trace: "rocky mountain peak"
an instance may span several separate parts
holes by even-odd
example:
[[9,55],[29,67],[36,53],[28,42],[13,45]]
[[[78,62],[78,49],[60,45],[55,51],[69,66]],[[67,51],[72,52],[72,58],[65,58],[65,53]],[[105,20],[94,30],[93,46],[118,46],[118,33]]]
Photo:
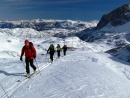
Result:
[[107,14],[103,15],[101,19],[97,25],[96,29],[100,29],[104,27],[108,24],[111,24],[112,26],[116,26],[125,24],[126,22],[130,21],[130,4],[126,4],[114,10]]

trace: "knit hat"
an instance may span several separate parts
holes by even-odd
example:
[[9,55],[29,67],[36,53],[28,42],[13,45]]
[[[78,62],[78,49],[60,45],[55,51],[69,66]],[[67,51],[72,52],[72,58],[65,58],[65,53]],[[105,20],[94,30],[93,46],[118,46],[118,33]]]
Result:
[[29,43],[29,41],[27,40],[25,40],[25,44]]

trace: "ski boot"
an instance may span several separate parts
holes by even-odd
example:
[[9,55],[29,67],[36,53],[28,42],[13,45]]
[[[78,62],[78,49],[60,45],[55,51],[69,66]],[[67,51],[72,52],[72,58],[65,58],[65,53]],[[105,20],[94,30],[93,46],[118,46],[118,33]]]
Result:
[[37,74],[37,72],[38,71],[34,70],[34,74]]
[[27,73],[26,77],[29,78],[30,78],[30,73]]

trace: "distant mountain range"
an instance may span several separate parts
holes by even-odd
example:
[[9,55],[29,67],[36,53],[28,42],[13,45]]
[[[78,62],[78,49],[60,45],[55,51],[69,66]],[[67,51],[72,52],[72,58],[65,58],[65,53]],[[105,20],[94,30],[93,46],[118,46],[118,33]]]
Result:
[[[62,37],[74,35],[78,36],[79,38],[88,42],[103,42],[107,44],[111,44],[117,46],[123,45],[127,43],[129,43],[130,39],[130,28],[129,30],[130,22],[130,4],[126,4],[114,10],[107,14],[103,15],[100,21],[96,21],[86,22],[81,21],[63,20],[50,20],[38,19],[32,20],[10,21],[0,22],[0,28],[2,28],[0,31],[0,32],[7,32],[9,35],[8,31],[15,35],[16,34],[17,36],[17,32],[20,36],[31,36],[31,37],[35,35],[35,37],[38,36],[49,36]],[[13,31],[5,30],[3,31],[3,28],[11,29],[15,29]],[[30,33],[33,32],[34,34]],[[19,30],[20,29],[22,30]],[[27,30],[24,30],[25,29]]]
[[34,29],[38,31],[51,30],[52,28],[65,29],[73,30],[80,29],[84,29],[94,27],[97,25],[98,21],[86,22],[79,21],[65,20],[48,20],[40,19],[37,19],[33,20],[29,20],[31,21],[27,20],[15,21],[10,21],[0,22],[0,28],[10,28],[8,29],[17,28],[30,28]]
[[18,37],[42,37],[47,36],[62,37],[62,38],[68,36],[72,36],[76,34],[76,33],[88,28],[93,28],[97,26],[98,21],[95,20],[90,22],[77,21],[67,20],[48,20],[40,19],[37,19],[33,20],[29,20],[31,21],[27,20],[15,21],[10,21],[0,22],[0,32],[6,33],[8,35],[14,35]]
[[27,37],[34,38],[49,36],[59,37],[63,38],[67,36],[77,36],[81,39],[87,42],[90,42],[95,44],[98,46],[100,43],[100,46],[105,47],[103,46],[108,47],[108,51],[105,51],[108,53],[122,60],[130,62],[130,4],[126,4],[114,10],[107,14],[103,15],[100,21],[96,21],[86,22],[81,21],[63,20],[50,20],[38,19],[32,20],[10,21],[0,22],[0,32],[8,35],[8,36]]
[[106,52],[117,57],[120,59],[130,62],[130,38],[130,4],[126,4],[114,10],[107,14],[103,15],[100,21],[96,21],[86,22],[81,21],[63,20],[50,20],[38,19],[32,20],[10,21],[0,22],[0,32],[8,35],[8,36],[27,37],[33,38],[34,36],[35,38],[49,36],[59,37],[63,38],[67,36],[77,36],[84,41],[93,43],[97,45],[108,47],[109,50]]

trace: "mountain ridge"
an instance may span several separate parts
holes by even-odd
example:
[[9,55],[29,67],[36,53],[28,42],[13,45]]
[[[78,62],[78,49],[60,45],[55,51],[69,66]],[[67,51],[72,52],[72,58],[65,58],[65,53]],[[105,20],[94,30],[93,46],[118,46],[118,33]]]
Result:
[[96,29],[100,29],[99,30],[106,26],[107,24],[111,24],[113,26],[117,26],[122,25],[128,22],[129,20],[130,22],[130,4],[126,4],[122,6],[117,8],[117,9],[114,10],[107,14],[103,15],[101,19],[97,25]]
[[51,20],[37,19],[33,19],[35,20],[27,20],[11,21],[6,21],[2,22],[1,20],[0,24],[0,28],[7,28],[11,29],[16,28],[31,28],[36,30],[39,31],[49,30],[53,28],[57,28],[68,29],[72,29],[72,30],[80,28],[87,28],[92,27],[97,25],[98,21],[94,20],[96,21],[86,22],[81,21],[65,20],[53,20],[49,19]]

